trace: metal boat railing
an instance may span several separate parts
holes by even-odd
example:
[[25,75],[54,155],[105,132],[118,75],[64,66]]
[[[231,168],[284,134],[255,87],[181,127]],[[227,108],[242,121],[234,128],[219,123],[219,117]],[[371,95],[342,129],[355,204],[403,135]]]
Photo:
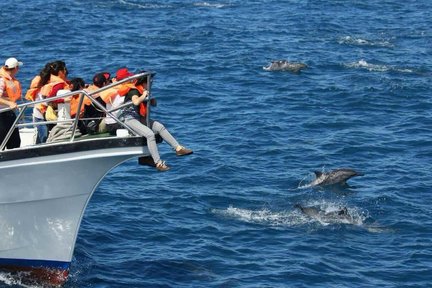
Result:
[[[91,92],[84,90],[79,90],[52,97],[42,99],[30,102],[26,102],[18,105],[16,109],[19,111],[15,121],[0,146],[0,152],[3,151],[15,128],[41,125],[65,123],[71,123],[71,137],[67,140],[52,142],[55,143],[74,142],[75,138],[75,132],[78,126],[78,121],[85,120],[102,119],[100,118],[80,118],[79,116],[84,101],[84,97],[87,97],[98,109],[106,114],[106,116],[110,116],[117,123],[124,128],[128,130],[131,135],[135,136],[139,136],[133,129],[117,117],[114,112],[124,108],[130,105],[133,105],[132,102],[125,103],[114,108],[108,110],[92,96],[101,92],[124,83],[146,76],[148,77],[147,82],[148,83],[147,88],[149,95],[145,101],[149,102],[151,97],[151,77],[156,73],[150,72],[142,72],[110,84]],[[79,103],[77,107],[77,112],[74,118],[54,121],[32,122],[18,123],[23,117],[26,109],[33,108],[36,104],[53,102],[54,100],[65,99],[75,95],[80,95]],[[147,123],[149,123],[150,105],[147,105]],[[14,109],[9,108],[0,109],[0,114]],[[35,144],[38,145],[43,145],[47,143]]]

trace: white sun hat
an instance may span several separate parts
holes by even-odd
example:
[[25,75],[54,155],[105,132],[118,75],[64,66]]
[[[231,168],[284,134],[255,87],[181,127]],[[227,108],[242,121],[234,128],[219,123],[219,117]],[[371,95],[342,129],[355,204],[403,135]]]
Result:
[[12,58],[8,58],[5,62],[5,65],[4,66],[9,69],[10,69],[14,68],[18,66],[22,66],[23,64],[24,63],[19,61],[15,58],[11,57]]

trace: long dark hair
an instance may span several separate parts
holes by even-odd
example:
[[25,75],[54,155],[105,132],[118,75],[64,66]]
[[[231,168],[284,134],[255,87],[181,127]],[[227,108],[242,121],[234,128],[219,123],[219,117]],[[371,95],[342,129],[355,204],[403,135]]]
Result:
[[83,89],[85,86],[85,80],[84,82],[83,78],[74,78],[70,80],[70,85],[71,91],[75,91]]
[[51,74],[52,75],[58,76],[59,72],[65,70],[67,71],[66,65],[64,61],[57,60],[57,61],[47,63],[44,68],[40,71],[39,75],[41,79],[38,84],[38,88],[40,88],[49,82]]
[[[145,75],[138,78],[137,77],[136,85],[139,85],[148,84],[148,78],[150,78],[150,82],[152,82],[153,76],[153,74],[149,74],[151,75]],[[150,71],[143,70],[141,71],[139,71],[138,74],[145,73],[145,72],[149,72]]]

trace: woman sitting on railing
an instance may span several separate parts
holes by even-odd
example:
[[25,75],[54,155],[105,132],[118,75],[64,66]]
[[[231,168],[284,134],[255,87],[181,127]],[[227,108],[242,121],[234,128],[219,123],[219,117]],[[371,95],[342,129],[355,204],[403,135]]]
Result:
[[[0,69],[0,109],[7,108],[15,109],[17,106],[16,101],[21,98],[21,86],[19,81],[15,77],[19,70],[19,68],[23,63],[18,61],[16,58],[8,58],[6,61],[4,66]],[[11,110],[6,112],[0,113],[0,145],[3,142],[16,119],[16,115],[14,111]],[[12,134],[7,142],[6,147],[9,149],[20,147],[21,141],[18,128],[17,127],[13,130]]]
[[[155,139],[155,133],[159,134],[162,138],[165,141],[175,150],[177,155],[181,156],[190,154],[194,152],[180,145],[164,126],[164,125],[159,122],[153,120],[149,120],[150,123],[141,123],[142,117],[146,117],[147,110],[146,101],[149,94],[147,87],[147,74],[135,80],[131,83],[126,83],[119,89],[119,93],[124,94],[124,103],[131,102],[134,104],[125,108],[124,109],[121,114],[121,118],[124,118],[126,124],[136,133],[146,138],[149,151],[158,171],[166,171],[170,169],[160,158]],[[116,76],[117,82],[133,75],[133,73],[130,73],[127,68],[123,68],[117,71]]]

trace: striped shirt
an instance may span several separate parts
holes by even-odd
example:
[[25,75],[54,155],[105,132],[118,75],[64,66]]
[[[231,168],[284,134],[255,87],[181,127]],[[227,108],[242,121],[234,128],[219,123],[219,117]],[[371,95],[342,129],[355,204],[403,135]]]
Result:
[[0,78],[0,97],[3,97],[4,92],[5,94],[6,85],[4,80],[1,76]]

